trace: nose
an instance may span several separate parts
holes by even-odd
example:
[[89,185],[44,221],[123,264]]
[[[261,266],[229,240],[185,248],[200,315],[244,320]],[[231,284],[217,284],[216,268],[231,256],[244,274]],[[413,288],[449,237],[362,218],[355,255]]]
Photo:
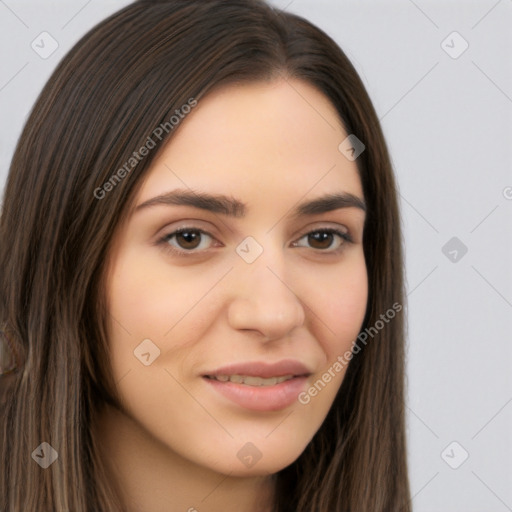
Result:
[[265,251],[255,262],[248,264],[242,261],[234,277],[236,283],[233,296],[228,309],[228,321],[232,329],[258,332],[269,341],[285,337],[296,328],[302,326],[305,320],[305,312],[301,301],[294,291],[294,283],[290,282],[289,273],[286,272],[282,254],[271,257],[269,251]]

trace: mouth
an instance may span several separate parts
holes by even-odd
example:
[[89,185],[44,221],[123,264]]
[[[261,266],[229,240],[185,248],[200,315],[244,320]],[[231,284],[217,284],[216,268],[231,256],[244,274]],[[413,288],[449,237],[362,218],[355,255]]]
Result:
[[296,377],[295,375],[288,375],[277,377],[264,378],[255,376],[239,375],[206,375],[205,378],[216,380],[220,382],[230,382],[238,384],[242,384],[248,386],[259,387],[274,386],[283,382],[287,381]]
[[286,360],[274,364],[260,363],[247,363],[230,365],[201,375],[205,382],[216,392],[216,396],[220,396],[224,399],[228,399],[228,404],[255,411],[279,411],[285,409],[295,403],[300,392],[304,390],[307,382],[307,378],[312,374],[305,365],[293,360]]

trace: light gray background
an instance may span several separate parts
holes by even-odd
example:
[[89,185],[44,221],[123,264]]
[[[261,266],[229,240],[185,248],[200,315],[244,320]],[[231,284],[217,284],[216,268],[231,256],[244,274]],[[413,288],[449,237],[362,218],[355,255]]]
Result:
[[[408,423],[410,475],[415,512],[451,511],[480,512],[512,511],[512,381],[511,377],[512,257],[512,138],[512,0],[448,1],[414,0],[375,1],[305,0],[274,0],[273,4],[306,17],[334,37],[357,68],[373,100],[387,138],[399,184],[406,242],[408,297]],[[0,0],[0,38],[1,58],[0,81],[0,183],[3,188],[15,144],[38,93],[62,56],[90,27],[129,2],[124,0],[40,1]],[[45,30],[60,44],[54,54],[43,60],[30,45]],[[446,257],[441,248],[455,236],[469,249],[463,257],[459,247]],[[442,43],[455,30],[470,44],[468,50],[452,59],[463,47],[463,41],[452,36]],[[455,470],[461,460],[466,451],[469,458]]]

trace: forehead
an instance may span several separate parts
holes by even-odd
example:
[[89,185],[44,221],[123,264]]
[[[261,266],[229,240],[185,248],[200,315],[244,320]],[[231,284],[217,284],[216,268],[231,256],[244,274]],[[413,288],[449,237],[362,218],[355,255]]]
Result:
[[260,82],[227,86],[207,95],[183,120],[173,137],[153,163],[139,194],[139,202],[175,188],[188,188],[238,195],[245,193],[254,197],[255,192],[268,193],[272,189],[299,197],[313,191],[327,193],[334,189],[351,193],[362,198],[362,190],[356,163],[347,159],[338,148],[347,135],[336,109],[324,95],[311,85],[299,80],[281,80],[272,82]]

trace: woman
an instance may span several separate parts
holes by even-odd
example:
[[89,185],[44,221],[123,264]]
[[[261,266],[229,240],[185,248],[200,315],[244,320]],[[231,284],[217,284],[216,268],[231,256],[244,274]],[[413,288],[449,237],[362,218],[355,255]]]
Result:
[[4,351],[2,389],[0,511],[119,511],[409,511],[403,392],[404,339],[401,231],[393,173],[378,119],[363,85],[346,56],[326,34],[299,17],[275,10],[258,0],[142,0],[129,5],[91,30],[65,57],[40,95],[19,141],[8,177],[1,220],[0,279],[0,318]]

